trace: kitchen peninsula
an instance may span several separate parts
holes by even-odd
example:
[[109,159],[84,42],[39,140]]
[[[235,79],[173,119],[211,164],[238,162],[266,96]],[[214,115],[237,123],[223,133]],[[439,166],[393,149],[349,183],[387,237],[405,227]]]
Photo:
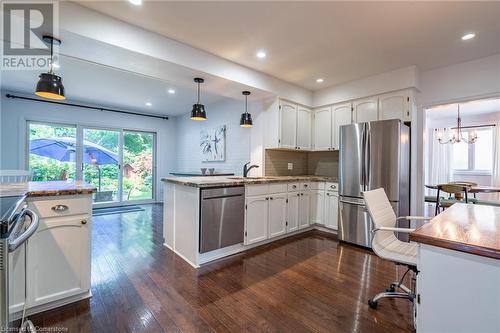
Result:
[[90,281],[91,263],[90,240],[92,221],[92,193],[96,191],[92,185],[79,181],[49,181],[45,182],[0,183],[0,199],[17,198],[25,201],[27,205],[39,218],[39,225],[34,234],[29,238],[26,249],[27,271],[25,276],[25,246],[21,246],[9,254],[9,287],[11,320],[19,318],[26,300],[27,314],[33,314],[86,298],[90,297]]
[[456,203],[426,224],[410,234],[410,240],[419,243],[417,264],[419,271],[417,278],[417,332],[500,332],[500,319],[498,312],[500,305],[500,208],[489,206]]
[[181,177],[163,178],[164,186],[164,244],[194,267],[198,267],[205,263],[292,235],[315,228],[335,233],[337,229],[338,209],[338,185],[335,178],[317,176],[277,176],[271,177]]

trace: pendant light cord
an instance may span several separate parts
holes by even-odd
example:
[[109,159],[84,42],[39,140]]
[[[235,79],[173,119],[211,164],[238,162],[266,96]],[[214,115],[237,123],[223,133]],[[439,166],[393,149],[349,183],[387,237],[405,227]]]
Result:
[[51,39],[50,48],[50,65],[49,74],[53,74],[53,39]]
[[198,89],[197,96],[198,94],[198,99],[197,104],[200,104],[200,82],[196,83],[198,84],[198,88],[196,89]]
[[248,114],[248,108],[247,105],[248,107],[247,103],[248,95],[245,95],[245,113]]

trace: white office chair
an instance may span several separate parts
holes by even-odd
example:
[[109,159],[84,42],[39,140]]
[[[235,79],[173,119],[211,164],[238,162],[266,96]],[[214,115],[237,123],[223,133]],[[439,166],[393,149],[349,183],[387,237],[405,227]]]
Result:
[[[396,225],[398,220],[430,220],[426,217],[408,216],[397,218],[386,194],[383,188],[364,192],[363,193],[364,200],[367,207],[375,228],[371,231],[375,234],[372,243],[372,248],[376,255],[382,258],[393,262],[397,265],[403,265],[408,268],[399,281],[393,282],[386,291],[378,294],[373,298],[368,301],[370,307],[376,310],[379,299],[386,298],[404,298],[413,302],[415,297],[415,276],[418,272],[417,267],[417,244],[413,243],[403,242],[396,237],[395,233],[398,232],[410,233],[416,229],[404,228],[398,228]],[[413,271],[415,275],[412,278],[412,283],[409,289],[402,282],[409,271]],[[396,291],[397,287],[401,292]]]
[[0,170],[0,183],[13,183],[26,182],[31,181],[32,177],[32,173],[31,171],[21,170]]

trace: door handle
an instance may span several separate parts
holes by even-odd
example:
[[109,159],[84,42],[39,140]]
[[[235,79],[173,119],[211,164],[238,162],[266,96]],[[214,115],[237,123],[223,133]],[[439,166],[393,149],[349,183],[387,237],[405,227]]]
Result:
[[88,220],[85,219],[81,220],[81,224],[84,225],[88,224],[87,223],[87,221]]
[[70,208],[67,205],[60,204],[53,206],[51,209],[52,211],[57,212],[63,212],[68,210]]

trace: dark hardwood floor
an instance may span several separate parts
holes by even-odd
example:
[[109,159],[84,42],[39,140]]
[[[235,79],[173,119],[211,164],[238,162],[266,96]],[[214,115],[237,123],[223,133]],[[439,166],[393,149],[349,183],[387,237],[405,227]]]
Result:
[[162,245],[162,205],[145,205],[144,211],[94,217],[93,223],[92,244],[92,298],[30,317],[38,327],[66,328],[70,332],[233,332],[408,332],[412,332],[411,306],[406,300],[382,300],[377,310],[370,309],[366,301],[376,293],[384,290],[395,277],[395,266],[360,248],[341,244],[330,236],[312,232],[276,242],[195,270],[172,252]]

